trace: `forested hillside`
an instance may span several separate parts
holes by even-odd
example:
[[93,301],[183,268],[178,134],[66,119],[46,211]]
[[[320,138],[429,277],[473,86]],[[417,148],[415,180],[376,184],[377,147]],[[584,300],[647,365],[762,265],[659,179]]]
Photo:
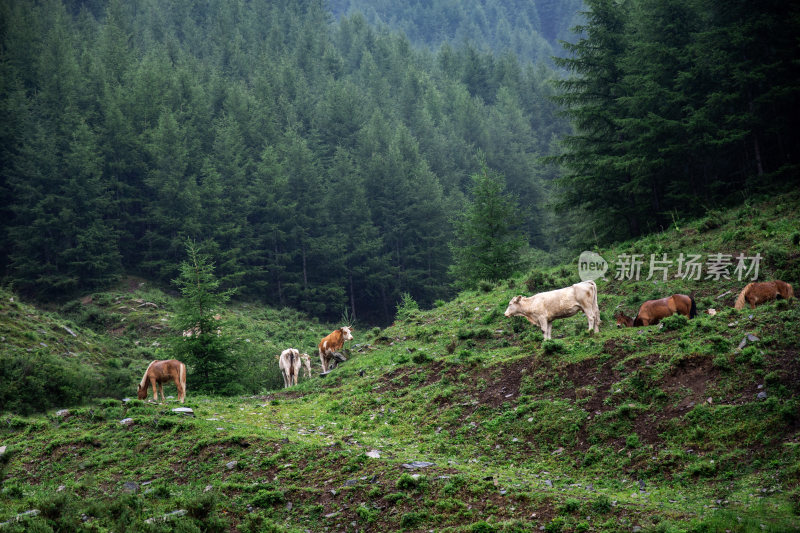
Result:
[[362,13],[371,24],[382,25],[401,30],[413,43],[437,48],[444,43],[454,46],[473,46],[480,50],[491,50],[499,54],[510,53],[526,60],[552,63],[552,56],[563,55],[564,51],[559,41],[572,41],[574,37],[571,31],[582,19],[583,0],[549,0],[527,1],[479,0],[437,0],[422,2],[399,2],[388,0],[329,0],[334,14],[338,16]]
[[666,227],[681,217],[701,216],[714,204],[743,202],[755,193],[797,187],[800,158],[799,61],[800,8],[796,2],[771,1],[767,2],[696,0],[587,0],[587,20],[580,28],[580,39],[567,46],[572,55],[556,61],[572,72],[569,78],[558,82],[559,100],[577,130],[564,139],[564,151],[558,159],[567,173],[560,182],[560,206],[579,220],[572,232],[581,243],[613,240],[644,234]]
[[[800,8],[794,2],[735,2],[724,7],[711,0],[591,0],[584,2],[365,3],[354,1],[162,1],[0,0],[0,276],[14,291],[43,300],[62,299],[100,288],[128,273],[166,285],[174,279],[190,238],[212,257],[224,288],[239,287],[239,296],[275,306],[289,306],[329,321],[345,314],[371,324],[390,324],[397,304],[407,294],[424,307],[453,295],[458,273],[482,271],[468,262],[474,245],[458,233],[460,214],[473,212],[475,175],[492,175],[510,204],[509,243],[523,235],[522,258],[609,242],[662,229],[720,205],[741,203],[753,194],[795,186],[799,153],[798,121]],[[552,70],[545,61],[559,37],[569,40],[556,63],[568,73]]]
[[550,171],[536,162],[568,128],[551,100],[550,71],[509,54],[498,57],[472,48],[416,49],[405,36],[374,30],[360,14],[335,21],[323,1],[236,2],[216,0],[201,4],[173,1],[0,1],[1,60],[0,65],[0,166],[1,269],[5,280],[23,294],[54,299],[104,285],[125,271],[163,282],[174,280],[187,237],[199,241],[215,259],[217,272],[227,286],[239,286],[241,295],[278,306],[289,305],[321,317],[339,317],[347,306],[349,315],[373,322],[388,323],[403,292],[425,305],[452,293],[448,272],[451,214],[461,211],[470,175],[479,168],[479,158],[502,176],[522,208],[521,223],[531,246],[548,246],[542,193]]

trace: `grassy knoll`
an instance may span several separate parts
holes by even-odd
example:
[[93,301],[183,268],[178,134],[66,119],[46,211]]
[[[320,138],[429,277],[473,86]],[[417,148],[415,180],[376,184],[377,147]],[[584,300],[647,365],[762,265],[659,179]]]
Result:
[[[598,281],[602,325],[599,335],[588,334],[583,314],[555,322],[550,342],[523,319],[502,316],[509,299],[577,281],[576,264],[544,270],[466,293],[425,312],[406,301],[395,324],[383,330],[357,328],[349,360],[324,378],[314,377],[285,392],[265,377],[260,392],[236,397],[194,396],[189,375],[187,403],[194,415],[175,413],[176,401],[162,405],[109,398],[45,415],[21,416],[4,411],[0,423],[2,481],[0,523],[36,508],[40,513],[0,527],[0,531],[430,531],[795,531],[800,529],[800,303],[777,301],[752,310],[736,311],[730,306],[744,282],[733,279],[614,280]],[[783,278],[800,288],[800,201],[797,195],[714,214],[654,236],[596,251],[611,261],[621,253],[662,254],[761,253],[761,279]],[[86,320],[65,324],[91,344],[80,353],[89,361],[129,358],[133,379],[158,347],[148,331],[170,312],[166,295],[157,308],[142,307],[135,326],[116,336],[109,334],[120,321],[105,323],[90,336]],[[229,311],[243,338],[268,349],[251,351],[252,363],[267,375],[278,346],[294,345],[307,351],[328,327],[294,317],[297,332],[281,314],[239,305]],[[618,308],[633,314],[643,300],[678,292],[694,294],[701,314],[695,320],[669,319],[660,327],[616,329],[612,316]],[[62,327],[63,313],[41,314],[42,324],[13,333],[16,347],[55,343],[46,336]],[[4,305],[1,312],[38,316],[36,309]],[[133,381],[123,394],[132,395]]]

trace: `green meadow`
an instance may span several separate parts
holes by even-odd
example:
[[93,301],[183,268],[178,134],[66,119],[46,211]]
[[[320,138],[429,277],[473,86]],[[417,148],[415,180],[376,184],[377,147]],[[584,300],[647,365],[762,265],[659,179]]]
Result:
[[[800,306],[795,298],[737,312],[731,305],[746,282],[734,276],[694,280],[675,277],[679,254],[712,254],[761,256],[759,279],[784,279],[800,289],[800,195],[795,194],[715,212],[649,237],[594,250],[611,263],[604,280],[597,280],[602,323],[599,334],[589,334],[584,314],[554,322],[551,342],[523,318],[502,315],[510,299],[578,282],[577,258],[554,267],[532,268],[523,276],[460,293],[455,299],[422,310],[409,297],[398,307],[396,323],[384,329],[356,325],[346,362],[322,378],[316,356],[312,377],[284,391],[274,356],[290,345],[313,355],[317,341],[340,324],[324,324],[293,311],[232,302],[223,317],[238,355],[247,362],[239,396],[194,395],[190,368],[186,403],[137,401],[136,385],[149,361],[166,355],[175,297],[139,278],[60,306],[35,307],[3,289],[0,316],[2,374],[0,416],[0,531],[185,531],[302,532],[306,531],[601,532],[779,532],[800,530]],[[642,301],[677,293],[692,294],[700,311],[698,318],[671,317],[658,326],[618,329],[613,317],[619,309],[633,315]],[[626,253],[644,256],[641,279],[615,279],[615,260]],[[646,280],[650,256],[675,260],[665,282],[660,274]],[[178,397],[171,383],[164,392]]]

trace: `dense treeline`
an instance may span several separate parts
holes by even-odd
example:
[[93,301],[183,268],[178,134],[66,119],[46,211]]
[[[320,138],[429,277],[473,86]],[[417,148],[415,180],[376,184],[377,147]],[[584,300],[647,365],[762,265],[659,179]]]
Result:
[[561,206],[581,220],[576,234],[585,241],[609,240],[642,234],[669,226],[674,219],[703,213],[709,206],[730,200],[743,201],[756,191],[796,184],[800,151],[798,129],[800,90],[800,4],[782,1],[644,0],[587,0],[587,18],[576,43],[566,45],[572,55],[557,61],[573,73],[559,84],[562,92],[559,98],[577,130],[564,141],[565,150],[559,159],[567,171],[561,182]]
[[478,152],[485,154],[485,165],[504,177],[508,191],[520,199],[522,228],[532,246],[548,246],[542,202],[549,170],[535,163],[567,128],[551,100],[550,71],[506,54],[496,56],[469,46],[418,50],[403,36],[370,28],[363,16],[354,15],[335,22],[322,1],[213,0],[201,3],[166,0],[109,1],[1,0],[0,5],[0,137],[0,216],[3,220],[0,261],[4,279],[19,292],[54,299],[99,287],[127,271],[165,282],[175,280],[187,237],[197,241],[214,260],[224,287],[239,286],[239,295],[278,306],[289,305],[329,319],[339,317],[346,307],[351,317],[374,322],[389,322],[403,293],[426,305],[451,293],[451,215],[464,207],[471,174],[479,170]]
[[509,52],[525,59],[550,63],[552,56],[564,54],[558,40],[573,40],[571,30],[581,19],[582,0],[539,0],[535,1],[503,0],[430,0],[423,2],[400,2],[389,0],[329,0],[333,13],[338,16],[360,13],[373,25],[383,25],[400,30],[415,44],[437,48],[444,43],[459,46],[466,44],[501,54]]

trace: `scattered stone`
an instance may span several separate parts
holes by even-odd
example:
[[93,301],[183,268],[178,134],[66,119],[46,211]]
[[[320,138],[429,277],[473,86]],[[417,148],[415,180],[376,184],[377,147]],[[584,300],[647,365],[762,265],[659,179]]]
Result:
[[74,337],[78,337],[77,336],[69,327],[65,326],[61,326],[65,331]]
[[120,424],[127,426],[132,426],[130,425],[134,424],[134,419],[129,417],[122,420],[120,420]]
[[66,490],[66,486],[64,485],[59,485],[56,492],[64,492],[62,491]]
[[155,517],[145,520],[145,523],[150,524],[160,521],[167,521],[176,518],[184,516],[189,512],[183,509],[180,509],[166,514],[161,517],[155,518]]
[[122,487],[123,491],[130,493],[134,493],[138,491],[139,489],[139,484],[135,482],[125,482]]
[[40,511],[37,509],[34,509],[18,514],[13,518],[5,522],[0,523],[0,528],[22,520],[29,517],[34,517],[39,515]]
[[4,446],[0,446],[0,457],[6,453],[7,447],[6,445],[2,445]]
[[228,468],[230,470],[234,469],[238,464],[238,461],[234,461],[236,460],[226,463],[226,468]]
[[713,399],[714,398],[710,397],[706,399],[706,401],[709,405],[713,404]]
[[641,492],[645,492],[646,490],[646,482],[643,480],[639,480],[639,489]]
[[435,463],[430,462],[418,461],[414,461],[410,463],[401,464],[404,468],[414,470],[412,469],[425,468],[432,466],[435,466]]
[[359,480],[355,479],[345,480],[344,486],[353,486],[357,484]]
[[375,450],[374,449],[369,451],[365,454],[367,457],[377,459],[381,457],[379,450]]
[[716,299],[721,299],[731,293],[730,289],[717,296]]
[[212,490],[213,490],[213,486],[209,484],[205,487],[203,492],[206,493]]
[[552,488],[553,486],[553,484],[551,480],[550,479],[546,479],[544,482],[547,487]]
[[738,347],[740,350],[746,346],[747,344],[752,343],[759,342],[760,338],[752,334],[748,333],[742,340],[739,344]]
[[717,314],[717,313],[716,309],[712,308],[710,308],[706,310],[706,313],[711,316],[713,316]]
[[563,453],[564,449],[563,447],[560,447],[558,448],[552,452],[552,455],[559,455]]
[[63,417],[64,417],[68,416],[70,412],[69,411],[68,409],[63,409],[56,412],[56,416]]
[[180,408],[176,408],[172,409],[172,412],[179,413],[183,413],[193,415],[194,413],[192,408],[186,407],[178,407]]
[[727,326],[732,328],[736,326],[738,324],[735,322],[731,322],[726,325],[729,325]]
[[767,393],[763,391],[762,391],[757,394],[757,399],[762,400],[766,400],[767,398]]
[[335,517],[340,513],[336,512],[332,512],[325,515],[324,514],[325,518],[331,518]]

